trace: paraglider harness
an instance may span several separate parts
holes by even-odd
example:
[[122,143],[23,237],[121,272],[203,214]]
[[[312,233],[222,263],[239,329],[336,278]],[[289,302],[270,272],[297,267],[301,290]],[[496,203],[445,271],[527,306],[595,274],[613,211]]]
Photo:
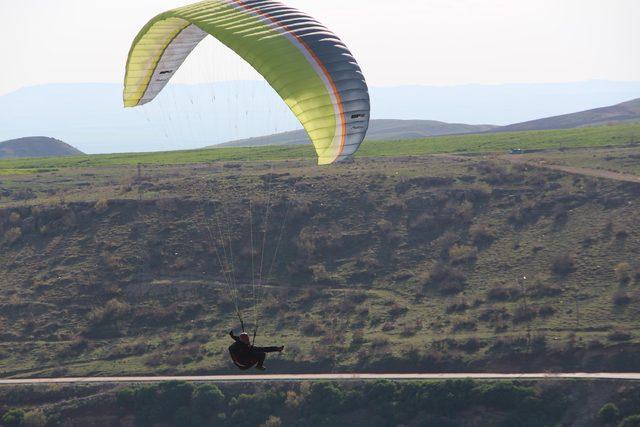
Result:
[[[238,355],[232,351],[232,345],[229,349],[230,356],[235,366],[241,370],[248,370],[252,368],[258,361],[257,359],[253,358],[247,361],[245,360],[244,362],[238,359]],[[253,351],[258,328],[257,324],[255,330],[254,328],[252,343],[249,347],[249,355]],[[242,318],[241,314],[238,310],[236,314],[237,314],[240,321],[243,333],[245,333],[245,329],[244,322]],[[245,362],[249,362],[248,364]]]

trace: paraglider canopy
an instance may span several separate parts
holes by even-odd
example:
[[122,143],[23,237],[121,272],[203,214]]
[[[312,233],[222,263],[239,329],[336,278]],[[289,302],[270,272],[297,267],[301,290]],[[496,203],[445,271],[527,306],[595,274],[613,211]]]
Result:
[[140,31],[131,48],[127,64],[124,92],[125,107],[134,107],[150,102],[159,94],[196,46],[208,35],[213,36],[239,55],[261,74],[286,103],[302,124],[314,145],[320,166],[348,159],[357,151],[367,132],[370,116],[370,105],[367,84],[359,66],[349,50],[339,38],[317,21],[304,13],[278,2],[266,0],[209,0],[168,11],[155,17]]

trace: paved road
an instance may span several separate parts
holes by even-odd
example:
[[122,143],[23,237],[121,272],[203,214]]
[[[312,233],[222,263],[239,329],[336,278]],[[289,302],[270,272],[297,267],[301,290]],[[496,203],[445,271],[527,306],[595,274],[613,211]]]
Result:
[[379,374],[357,373],[345,373],[343,374],[286,374],[264,375],[226,375],[204,376],[113,377],[52,378],[34,379],[0,379],[0,385],[66,384],[109,383],[153,383],[169,381],[206,382],[217,382],[221,383],[230,382],[291,382],[314,381],[354,381],[386,379],[391,380],[436,380],[459,379],[492,380],[538,380],[561,379],[604,380],[640,380],[640,373],[538,373],[516,374],[484,373],[410,374]]

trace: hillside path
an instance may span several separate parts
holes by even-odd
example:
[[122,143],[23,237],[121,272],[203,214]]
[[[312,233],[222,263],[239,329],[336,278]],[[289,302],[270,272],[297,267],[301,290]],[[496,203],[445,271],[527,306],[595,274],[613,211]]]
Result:
[[640,176],[598,169],[566,166],[549,163],[539,160],[531,160],[514,155],[504,155],[497,158],[506,160],[512,163],[521,164],[542,168],[559,171],[571,174],[588,176],[626,182],[640,183]]
[[[598,178],[609,179],[624,182],[640,183],[640,176],[636,175],[611,171],[598,169],[568,166],[549,163],[543,160],[537,160],[525,157],[522,155],[514,155],[510,154],[498,155],[482,155],[482,158],[507,161],[511,163],[525,165],[568,173],[569,174],[580,175]],[[436,154],[436,156],[461,161],[480,158],[475,156],[467,156],[452,154]]]
[[450,380],[461,379],[484,380],[629,380],[640,381],[640,373],[537,373],[515,374],[493,373],[416,373],[394,374],[364,373],[332,373],[328,374],[283,374],[261,375],[223,375],[201,376],[143,376],[121,377],[85,377],[21,379],[0,379],[0,385],[72,384],[121,383],[154,383],[170,381],[229,383],[282,382],[325,381],[358,381],[381,380]]

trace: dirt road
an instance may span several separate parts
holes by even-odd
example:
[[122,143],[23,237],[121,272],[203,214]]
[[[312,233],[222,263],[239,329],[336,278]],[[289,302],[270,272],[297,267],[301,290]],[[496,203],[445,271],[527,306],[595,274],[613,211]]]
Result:
[[477,159],[505,161],[515,164],[520,164],[538,168],[541,168],[558,171],[570,174],[587,176],[591,177],[615,180],[625,182],[640,183],[640,176],[631,174],[615,172],[606,170],[589,168],[567,166],[549,163],[545,160],[528,157],[524,155],[498,154],[469,155],[443,154],[436,154],[435,156],[458,161],[468,161],[471,159]]
[[418,373],[402,374],[345,373],[344,373],[339,374],[285,374],[263,375],[224,375],[202,376],[113,377],[44,378],[40,379],[0,379],[0,385],[70,384],[111,383],[153,383],[171,381],[200,382],[216,382],[220,383],[235,382],[247,383],[256,382],[292,382],[315,381],[364,381],[385,379],[390,380],[438,380],[461,379],[488,380],[628,380],[640,381],[640,373],[539,373],[517,374],[483,373],[459,373],[425,374]]
[[529,166],[554,170],[576,175],[580,175],[626,182],[640,183],[640,176],[598,169],[575,167],[559,165],[540,160],[532,160],[516,155],[505,155],[503,156],[498,156],[497,159],[507,160],[512,163],[528,165]]

